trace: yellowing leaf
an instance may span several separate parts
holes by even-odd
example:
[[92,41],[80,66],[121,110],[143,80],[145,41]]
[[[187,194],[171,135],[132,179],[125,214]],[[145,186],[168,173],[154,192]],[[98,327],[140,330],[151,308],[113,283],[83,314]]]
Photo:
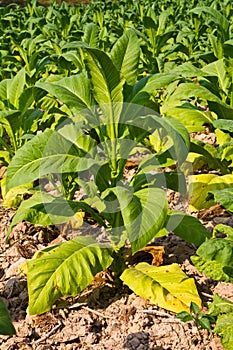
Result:
[[76,229],[82,226],[84,217],[85,216],[85,212],[76,212],[73,218],[70,220],[71,226],[74,229]]
[[180,268],[178,264],[173,264],[166,266],[155,267],[143,262],[132,268],[126,269],[120,277],[135,293],[149,300],[153,303],[168,310],[178,313],[178,312],[185,311],[190,312],[190,305],[192,301],[201,307],[201,300],[199,296],[193,279],[189,278],[185,274]]
[[199,175],[193,175],[189,177],[190,199],[190,208],[189,206],[190,211],[197,211],[203,209],[209,208],[215,204],[215,200],[209,199],[209,192],[226,188],[228,187],[232,187],[233,179],[233,175],[229,175],[219,176],[212,174],[203,174]]
[[[33,184],[31,183],[24,185],[17,186],[13,188],[12,188],[7,192],[5,192],[5,183],[6,182],[2,183],[2,189],[4,186],[3,195],[3,206],[6,208],[14,208],[18,207],[25,197],[26,195],[30,196],[31,194],[32,193],[28,190],[33,187]],[[2,179],[5,180],[5,179],[6,178]]]

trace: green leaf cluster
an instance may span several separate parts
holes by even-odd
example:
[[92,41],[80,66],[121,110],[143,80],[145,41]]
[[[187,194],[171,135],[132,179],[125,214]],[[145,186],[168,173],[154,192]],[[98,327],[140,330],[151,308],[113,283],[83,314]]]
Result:
[[209,309],[210,315],[214,316],[216,319],[216,323],[215,327],[213,331],[221,337],[221,342],[224,347],[229,350],[231,350],[233,346],[233,335],[232,337],[233,331],[232,333],[233,327],[233,303],[227,299],[221,298],[218,294],[214,294],[213,302],[209,305]]
[[[106,247],[92,240],[76,238],[50,250],[44,252],[27,263],[29,299],[29,310],[31,314],[47,312],[60,297],[74,296],[90,284],[96,273],[111,266],[114,254],[118,257],[125,242],[129,240],[133,254],[145,246],[158,234],[172,230],[177,234],[191,242],[200,245],[208,236],[207,230],[200,227],[198,220],[179,213],[170,214],[165,191],[161,187],[167,187],[185,193],[186,189],[185,180],[179,167],[187,157],[189,145],[189,135],[184,126],[178,121],[170,117],[165,118],[158,115],[155,109],[148,109],[147,104],[155,87],[160,87],[161,80],[156,81],[157,75],[146,78],[143,83],[137,81],[137,72],[139,64],[139,42],[134,30],[130,29],[123,34],[113,47],[110,56],[101,50],[82,43],[78,46],[83,58],[83,69],[81,73],[52,81],[46,80],[37,82],[36,87],[58,100],[66,116],[65,121],[36,135],[18,150],[8,166],[6,186],[8,190],[40,179],[41,183],[30,198],[21,203],[8,231],[8,236],[14,225],[23,220],[44,225],[60,224],[73,219],[79,210],[87,212],[102,226],[106,228],[110,244]],[[162,288],[153,283],[154,302],[159,303],[170,310],[188,309],[192,298],[200,305],[200,301],[194,283],[183,274],[176,265],[171,265],[171,273],[177,274],[179,289],[176,294],[177,284],[169,286],[160,281]],[[146,157],[142,158],[133,177],[125,181],[124,172],[127,159],[139,149],[147,152]],[[44,191],[43,182],[52,183],[56,191],[55,196]],[[170,171],[168,175],[161,170],[168,165],[175,165],[175,171]],[[82,189],[84,194],[80,201],[74,200],[75,192]],[[136,291],[140,288],[141,282],[138,278],[132,288]],[[190,224],[186,235],[183,230],[188,221]],[[163,303],[164,290],[169,295]],[[166,275],[161,267],[161,278]],[[121,278],[131,286],[131,277],[128,282]]]
[[192,256],[191,259],[194,264],[198,269],[199,271],[204,273],[205,275],[214,279],[233,283],[233,229],[223,224],[215,226],[214,235],[218,232],[224,233],[228,235],[224,238],[216,238],[214,237],[208,240],[201,244],[197,250],[197,256]]

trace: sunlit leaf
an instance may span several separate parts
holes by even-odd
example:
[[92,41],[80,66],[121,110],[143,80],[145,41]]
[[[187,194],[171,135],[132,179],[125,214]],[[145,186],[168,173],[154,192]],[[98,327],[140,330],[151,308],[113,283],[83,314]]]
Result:
[[87,286],[91,283],[97,273],[107,268],[113,260],[111,255],[112,251],[110,247],[96,242],[90,238],[82,237],[77,237],[72,240],[66,242],[42,255],[42,256],[36,259],[32,259],[27,262],[28,281],[29,301],[29,314],[40,314],[50,310],[54,302],[58,300],[62,296],[64,297],[75,296]]
[[190,312],[190,303],[193,301],[201,308],[201,300],[199,296],[193,279],[187,277],[183,271],[180,268],[178,264],[171,264],[173,265],[155,267],[145,263],[140,263],[132,268],[126,269],[121,276],[121,279],[137,294],[147,299],[152,303],[171,311],[176,312],[186,311]]

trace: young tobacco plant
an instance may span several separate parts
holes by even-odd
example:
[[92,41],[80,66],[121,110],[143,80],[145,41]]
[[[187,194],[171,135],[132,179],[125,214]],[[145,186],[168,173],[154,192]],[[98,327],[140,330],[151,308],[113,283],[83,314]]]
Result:
[[[54,130],[48,129],[37,135],[18,150],[7,170],[7,189],[40,179],[41,186],[32,197],[22,203],[12,221],[8,234],[14,225],[23,220],[43,225],[60,224],[74,218],[79,209],[89,213],[106,231],[109,243],[100,243],[93,237],[78,237],[56,246],[47,248],[27,262],[27,273],[29,296],[29,314],[38,314],[48,311],[60,297],[75,296],[91,283],[97,273],[110,267],[135,292],[172,311],[189,311],[191,300],[200,306],[201,302],[193,280],[188,278],[180,269],[177,264],[155,267],[143,262],[128,268],[122,250],[126,242],[131,244],[132,255],[144,247],[155,237],[171,231],[198,246],[209,236],[198,220],[177,211],[169,212],[166,193],[162,187],[168,187],[176,191],[185,192],[185,179],[179,168],[186,158],[189,145],[189,136],[182,124],[171,118],[162,118],[153,110],[146,108],[151,93],[164,79],[172,81],[175,76],[159,77],[150,76],[137,83],[137,72],[139,61],[139,42],[133,30],[129,30],[116,42],[109,56],[101,50],[83,44],[79,46],[84,56],[85,70],[76,75],[64,78],[55,82],[41,81],[36,85],[63,103],[62,107],[67,113],[67,120]],[[129,156],[138,151],[145,154],[131,178],[125,179],[125,166]],[[57,195],[53,196],[42,188],[46,178],[52,181],[57,188]],[[80,200],[74,200],[74,193],[81,188],[84,194]],[[166,166],[175,165],[175,171],[167,172],[162,171]],[[150,147],[157,152],[149,152]]]
[[[52,108],[55,104],[52,100],[52,107],[50,101],[43,95],[46,95],[45,91],[34,86],[30,86],[28,83],[28,76],[24,67],[12,78],[10,79],[5,79],[0,82],[0,164],[5,167],[7,167],[14,155],[28,140],[32,138],[38,133],[42,131],[47,127],[57,123],[62,116],[62,113],[58,115],[51,117],[49,113],[45,113],[44,106]],[[24,184],[8,192],[6,197],[5,184],[5,178],[3,173],[3,177],[0,181],[1,193],[5,207],[17,207],[22,200],[23,196],[33,184]]]
[[211,323],[215,322],[215,320],[211,315],[201,312],[199,307],[195,303],[191,302],[190,308],[191,314],[185,311],[178,313],[176,317],[180,319],[184,322],[195,320],[194,321],[199,329],[200,328],[206,329],[209,331],[211,331]]
[[192,302],[190,307],[191,311],[191,314],[186,312],[181,312],[176,316],[184,322],[186,322],[194,320],[198,328],[206,329],[211,332],[211,331],[217,334],[221,337],[221,342],[225,349],[231,350],[233,345],[233,303],[229,300],[222,298],[217,294],[215,294],[212,302],[208,306],[209,312],[205,313],[201,312],[200,308],[194,303]]

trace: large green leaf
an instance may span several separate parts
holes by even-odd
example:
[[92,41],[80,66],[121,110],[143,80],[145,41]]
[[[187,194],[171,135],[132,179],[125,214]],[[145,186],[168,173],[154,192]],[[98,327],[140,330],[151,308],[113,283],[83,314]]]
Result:
[[187,277],[177,264],[155,267],[143,262],[138,264],[134,267],[125,270],[120,278],[137,294],[149,300],[159,306],[171,311],[176,312],[186,311],[190,312],[190,306],[191,302],[195,302],[201,308],[201,300],[199,296],[193,279]]
[[86,114],[92,121],[93,117],[95,121],[93,109],[92,111],[93,102],[90,91],[90,84],[89,80],[83,72],[79,74],[64,78],[52,83],[48,82],[39,82],[35,85],[45,90],[67,105],[74,114],[78,113],[78,117],[80,114],[85,119]]
[[162,106],[161,111],[161,112],[178,120],[186,127],[189,133],[195,132],[199,131],[204,130],[204,125],[208,124],[211,125],[214,119],[214,117],[211,113],[210,111],[206,111],[196,108],[191,107],[193,106],[187,105],[187,104],[175,107],[169,108],[169,103],[167,107],[166,105],[166,110]]
[[4,80],[0,82],[0,109],[20,109],[21,105],[21,97],[24,91],[25,85],[25,69],[23,68],[11,79],[4,79]]
[[176,80],[179,76],[180,75],[171,73],[170,74],[164,73],[160,73],[145,77],[141,79],[134,85],[132,90],[126,99],[128,103],[138,104],[142,104],[143,105],[148,100],[150,95],[156,92],[157,89],[163,89],[172,82]]
[[104,52],[100,50],[92,48],[87,48],[83,49],[87,52],[87,64],[91,79],[94,96],[96,101],[100,106],[103,112],[103,120],[109,124],[118,122],[120,114],[122,108],[123,96],[123,82],[120,78],[120,74],[113,62],[108,55]]
[[230,91],[231,84],[228,73],[226,70],[225,62],[224,59],[220,59],[218,60],[213,62],[203,67],[202,70],[210,75],[215,76],[218,78],[218,81],[220,89],[222,90],[227,96]]
[[92,152],[93,153],[96,149],[96,141],[84,132],[82,128],[84,124],[78,123],[68,123],[58,129],[58,133],[78,147],[86,152],[90,153]]
[[6,131],[10,140],[11,147],[15,153],[17,149],[18,148],[17,141],[19,141],[17,136],[21,131],[22,127],[21,116],[21,112],[17,110],[2,110],[4,111],[0,111],[0,122]]
[[7,94],[10,104],[16,108],[17,110],[19,107],[19,98],[22,93],[24,89],[25,81],[25,70],[23,67],[16,75],[14,78],[8,81],[7,90]]
[[232,133],[233,133],[233,120],[229,120],[219,119],[213,122],[213,126],[216,128]]
[[[162,188],[162,187],[171,189],[180,193],[184,195],[185,195],[187,190],[186,185],[186,180],[184,174],[181,172],[159,172],[155,174],[150,173],[149,169],[147,173],[141,169],[140,168],[141,171],[133,176],[131,183],[135,190],[136,191],[144,187],[151,186]],[[157,168],[161,168],[158,165],[153,167],[153,163],[152,162],[151,171],[151,172]],[[139,167],[142,164],[140,163]],[[150,168],[149,165],[148,168]]]
[[193,84],[195,83],[181,83],[172,95],[168,98],[166,103],[169,104],[173,103],[177,103],[177,101],[186,100],[191,97],[198,97],[204,100],[209,100],[217,103],[221,103],[221,102],[220,98],[219,98],[206,88],[204,86]]
[[16,331],[12,323],[11,324],[11,319],[8,311],[2,299],[0,297],[0,334],[5,335],[12,335],[16,334]]
[[81,171],[89,169],[92,165],[96,164],[94,160],[85,156],[85,152],[79,149],[57,132],[48,129],[42,133],[37,135],[18,150],[11,162],[7,170],[7,189],[23,184],[31,182],[44,176],[51,173],[68,173]]
[[173,69],[172,70],[172,74],[176,73],[177,74],[186,78],[191,78],[195,77],[208,76],[209,74],[201,69],[198,68],[189,62],[186,62],[182,64],[177,66]]
[[5,107],[5,102],[8,100],[7,87],[9,83],[10,79],[5,79],[0,82],[0,105],[1,109],[4,109]]
[[151,134],[156,130],[160,128],[164,129],[165,133],[167,137],[171,142],[173,146],[167,151],[170,152],[170,156],[174,161],[178,161],[179,165],[180,165],[185,161],[188,154],[189,146],[189,135],[186,128],[180,122],[175,119],[171,118],[162,118],[156,115],[147,115],[145,116],[141,116],[131,120],[129,115],[128,117],[127,124],[131,124],[139,127],[144,130],[150,130]]
[[123,35],[115,44],[111,52],[111,57],[113,62],[117,69],[120,73],[122,78],[126,80],[127,84],[132,85],[136,84],[140,52],[139,41],[135,33],[132,29],[128,29]]
[[90,46],[91,47],[95,47],[96,49],[98,42],[98,36],[99,30],[97,25],[93,23],[87,23],[86,27],[85,25],[84,34],[82,40],[84,42]]
[[97,273],[107,268],[113,261],[112,255],[112,250],[109,246],[95,242],[93,239],[85,237],[77,237],[72,240],[66,242],[42,255],[41,257],[33,259],[27,262],[29,302],[29,314],[40,314],[50,310],[55,301],[62,297],[75,296],[91,283]]
[[133,193],[133,189],[120,186],[110,189],[116,196],[119,202],[125,228],[127,232],[132,248],[133,253],[144,247],[147,243],[155,237],[159,230],[163,228],[166,219],[167,209],[167,204],[166,193],[160,189],[151,187],[149,188],[145,188]]
[[166,229],[173,232],[178,236],[182,238],[182,239],[194,244],[197,246],[201,245],[205,240],[211,236],[207,230],[205,228],[200,222],[199,220],[194,217],[193,217],[182,212],[176,211],[170,211],[167,216],[167,222]]
[[193,12],[199,14],[209,14],[214,22],[219,28],[222,32],[223,36],[223,41],[227,40],[228,38],[228,34],[229,26],[230,24],[228,20],[221,12],[216,9],[215,9],[212,7],[204,6],[200,6],[202,7],[197,7],[191,10],[190,12]]
[[13,227],[19,222],[24,221],[28,221],[34,224],[38,224],[46,226],[64,223],[72,219],[75,219],[75,214],[81,209],[86,212],[89,212],[92,216],[100,225],[104,226],[104,222],[87,203],[80,201],[76,201],[66,200],[62,198],[56,198],[47,193],[43,192],[36,192],[33,196],[26,200],[22,202],[13,218],[8,230],[7,237],[8,237]]
[[186,101],[192,97],[198,98],[204,101],[208,101],[209,107],[210,105],[210,110],[218,114],[218,117],[224,119],[232,119],[233,115],[233,110],[230,106],[223,102],[220,98],[205,87],[200,85],[198,85],[191,83],[181,83],[175,91],[166,101],[166,105],[163,106],[163,111],[166,112],[166,109],[170,109],[170,108],[180,104],[180,101]]

